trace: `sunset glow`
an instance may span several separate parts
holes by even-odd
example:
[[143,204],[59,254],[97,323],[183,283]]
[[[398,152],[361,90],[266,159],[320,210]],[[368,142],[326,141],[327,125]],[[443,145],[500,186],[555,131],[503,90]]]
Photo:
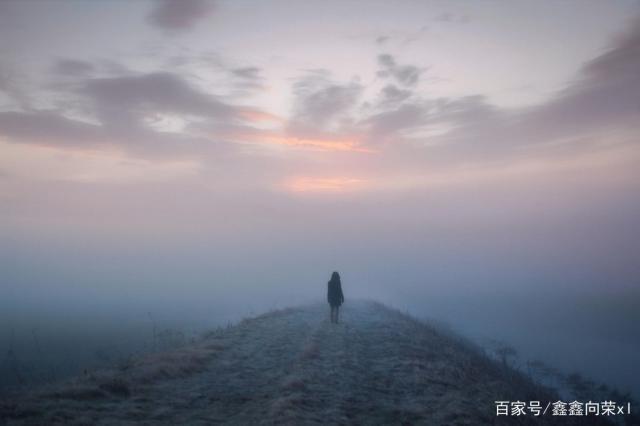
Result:
[[288,136],[268,136],[264,139],[269,143],[287,146],[314,149],[332,151],[349,151],[367,153],[375,152],[373,149],[360,146],[358,143],[347,140],[333,140],[321,139],[303,138]]
[[305,193],[308,192],[338,192],[351,191],[365,188],[367,183],[365,180],[352,178],[326,178],[298,177],[288,180],[284,185],[286,189],[295,192]]

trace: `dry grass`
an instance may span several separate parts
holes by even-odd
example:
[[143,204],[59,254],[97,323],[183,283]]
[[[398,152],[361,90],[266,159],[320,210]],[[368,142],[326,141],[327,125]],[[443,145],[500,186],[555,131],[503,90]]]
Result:
[[517,371],[488,357],[477,347],[449,332],[445,333],[400,312],[376,304],[351,302],[343,311],[343,321],[338,325],[327,322],[325,305],[274,311],[242,322],[236,326],[208,334],[206,338],[191,346],[129,360],[118,368],[91,373],[12,403],[0,402],[0,423],[9,418],[8,424],[278,424],[286,425],[312,424],[495,424],[494,401],[501,398],[528,400],[555,400],[555,396]]
[[150,384],[159,380],[172,379],[180,378],[203,371],[213,356],[224,348],[222,345],[215,343],[209,343],[205,345],[183,348],[168,352],[153,354],[137,360],[133,362],[128,376],[130,380],[136,383]]

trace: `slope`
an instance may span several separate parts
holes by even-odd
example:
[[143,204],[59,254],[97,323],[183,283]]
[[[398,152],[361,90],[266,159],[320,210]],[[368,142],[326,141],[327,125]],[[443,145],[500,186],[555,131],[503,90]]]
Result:
[[36,424],[119,424],[233,424],[427,424],[431,425],[526,424],[606,424],[603,419],[554,418],[550,416],[495,417],[495,400],[523,401],[540,400],[543,404],[558,399],[550,391],[537,387],[524,376],[491,360],[465,341],[444,334],[408,316],[373,302],[351,302],[344,306],[340,324],[330,324],[326,305],[315,305],[281,310],[243,321],[238,325],[211,333],[194,345],[175,351],[151,355],[24,395],[18,395],[0,404],[0,420],[9,425]]

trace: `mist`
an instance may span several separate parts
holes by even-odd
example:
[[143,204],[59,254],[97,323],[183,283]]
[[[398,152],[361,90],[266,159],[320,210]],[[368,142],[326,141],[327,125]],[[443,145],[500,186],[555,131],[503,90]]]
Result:
[[[541,360],[567,374],[575,371],[600,383],[640,395],[638,367],[640,304],[640,132],[640,12],[637,2],[562,2],[549,11],[548,3],[406,3],[397,7],[386,2],[339,2],[307,3],[185,0],[148,2],[1,2],[0,14],[0,354],[5,355],[0,389],[58,380],[144,353],[158,352],[195,341],[202,333],[277,309],[325,301],[330,273],[339,270],[346,301],[375,300],[424,320],[440,323],[484,346],[497,340],[516,349],[522,370],[528,360]],[[37,371],[28,379],[14,372]]]
[[33,329],[63,358],[70,357],[76,368],[96,364],[95,353],[119,342],[113,356],[150,348],[153,327],[176,329],[191,335],[269,310],[323,300],[327,278],[334,269],[342,274],[346,299],[374,299],[404,310],[418,317],[442,321],[482,344],[488,339],[501,339],[518,349],[523,360],[539,359],[567,371],[575,371],[627,390],[639,391],[634,358],[640,345],[636,329],[640,300],[636,285],[640,240],[635,223],[640,212],[637,179],[619,178],[609,182],[592,169],[563,175],[488,182],[387,194],[343,194],[321,197],[295,197],[263,192],[239,201],[215,193],[209,197],[196,186],[146,185],[138,186],[106,185],[88,195],[82,186],[61,183],[51,194],[46,218],[28,204],[15,204],[11,227],[3,227],[2,262],[4,266],[2,313],[4,352],[13,338],[17,354],[29,359],[34,353]]

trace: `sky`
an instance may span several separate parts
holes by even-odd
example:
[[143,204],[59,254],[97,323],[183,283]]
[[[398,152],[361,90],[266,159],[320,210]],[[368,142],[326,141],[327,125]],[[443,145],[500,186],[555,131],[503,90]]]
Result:
[[0,266],[3,271],[0,305],[18,323],[37,314],[117,316],[156,310],[173,317],[222,318],[324,298],[325,285],[333,269],[342,273],[346,297],[374,298],[424,317],[439,317],[470,333],[510,339],[535,355],[557,351],[550,361],[605,377],[599,356],[613,348],[620,367],[612,381],[640,390],[640,382],[631,360],[640,348],[636,325],[640,299],[640,146],[640,3],[636,1],[319,1],[5,1],[0,1]]

